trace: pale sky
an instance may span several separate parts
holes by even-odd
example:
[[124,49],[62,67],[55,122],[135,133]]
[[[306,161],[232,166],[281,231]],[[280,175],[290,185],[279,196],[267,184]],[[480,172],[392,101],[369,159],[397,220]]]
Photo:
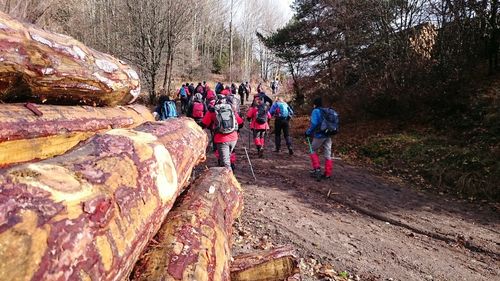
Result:
[[290,7],[293,2],[293,0],[269,0],[272,1],[278,1],[279,3],[283,8],[283,10],[285,10],[287,15],[287,19],[290,19],[292,17],[293,13],[291,8]]

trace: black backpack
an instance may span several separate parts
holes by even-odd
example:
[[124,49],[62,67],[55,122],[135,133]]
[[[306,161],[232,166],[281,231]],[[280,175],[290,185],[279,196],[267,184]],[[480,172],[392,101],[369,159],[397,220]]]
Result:
[[233,132],[237,130],[238,124],[232,106],[229,104],[222,103],[224,104],[217,104],[214,109],[216,116],[215,131],[222,134],[228,134]]
[[257,113],[256,122],[259,124],[263,124],[267,123],[268,119],[268,111],[269,109],[266,103],[263,103],[257,107]]
[[330,108],[322,108],[320,110],[323,118],[320,127],[320,132],[328,136],[331,136],[337,134],[339,130],[339,118],[338,114],[334,109]]

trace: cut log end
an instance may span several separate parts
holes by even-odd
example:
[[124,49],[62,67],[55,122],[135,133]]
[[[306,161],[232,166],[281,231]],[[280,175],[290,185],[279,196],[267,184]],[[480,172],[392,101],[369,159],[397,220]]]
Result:
[[278,281],[287,280],[289,281],[301,279],[297,258],[292,247],[288,246],[285,246],[270,250],[247,254],[235,257],[233,262],[231,264],[231,281]]
[[223,168],[210,168],[194,181],[187,192],[168,215],[162,227],[155,238],[155,242],[151,244],[138,263],[131,277],[132,280],[229,280],[230,245],[233,221],[240,214],[242,207],[242,192],[239,184],[230,170]]

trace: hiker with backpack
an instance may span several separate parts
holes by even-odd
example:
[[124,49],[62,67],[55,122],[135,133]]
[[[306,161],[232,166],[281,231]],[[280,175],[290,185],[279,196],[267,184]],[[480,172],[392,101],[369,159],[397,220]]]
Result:
[[175,101],[170,100],[169,96],[165,95],[161,95],[159,98],[159,102],[158,105],[153,113],[153,114],[157,120],[164,121],[171,118],[177,118],[178,116]]
[[259,83],[257,87],[257,94],[260,94],[258,93],[263,92],[263,87],[262,83]]
[[190,97],[188,86],[187,88],[186,84],[182,84],[178,92],[178,98],[181,102],[181,113],[184,114],[186,113],[189,100],[189,95]]
[[211,101],[216,99],[216,94],[207,83],[206,88],[206,90],[205,101],[207,105],[209,105]]
[[277,85],[275,80],[273,80],[270,85],[270,87],[272,91],[273,96],[275,94],[276,94]]
[[[333,169],[332,148],[332,136],[338,132],[339,120],[338,114],[334,109],[323,107],[323,103],[320,96],[313,101],[314,108],[311,115],[310,125],[305,134],[310,147],[310,156],[312,167],[311,175],[319,181],[323,178],[328,179],[331,177]],[[319,157],[317,153],[320,149],[323,149],[325,160],[324,173],[321,173],[321,165]],[[312,137],[312,143],[310,140]]]
[[205,98],[206,92],[207,89],[206,88],[208,85],[206,81],[203,81],[202,84],[203,89],[203,93],[202,93]]
[[251,88],[252,90],[251,86],[247,80],[245,83],[246,92],[245,95],[246,93],[245,101],[248,101],[249,96],[251,93]]
[[238,94],[237,93],[237,88],[235,84],[233,82],[231,85],[231,93],[234,95]]
[[291,107],[284,101],[282,97],[278,97],[276,102],[272,106],[270,110],[270,114],[275,117],[275,128],[274,126],[275,134],[275,152],[280,152],[281,144],[281,131],[283,133],[288,150],[290,155],[293,155],[293,151],[292,146],[291,139],[289,135],[289,131],[290,127],[289,122],[294,113]]
[[261,91],[262,92],[258,92],[255,96],[254,94],[254,102],[253,100],[251,107],[255,106],[255,102],[257,98],[263,99],[265,103],[267,103],[269,107],[271,107],[273,103],[272,99],[268,96],[267,95],[265,92]]
[[186,83],[187,88],[188,86],[189,94],[189,98],[195,94],[195,88],[193,83]]
[[187,112],[186,116],[189,117],[193,118],[197,124],[201,125],[201,121],[207,111],[207,107],[205,103],[203,101],[203,97],[201,93],[196,93],[191,104],[190,105]]
[[201,82],[199,82],[195,89],[195,93],[199,93],[203,95],[203,94],[205,90]]
[[248,95],[247,90],[247,89],[244,83],[242,82],[239,86],[238,91],[239,97],[240,95],[241,104],[244,104],[245,99],[245,95]]
[[230,94],[227,98],[229,103],[232,104],[233,108],[234,111],[241,115],[240,109],[241,105],[241,100],[239,95]]
[[222,91],[221,90],[220,95],[227,96],[231,95],[232,93],[231,89],[229,85],[226,85]]
[[254,101],[255,106],[251,107],[248,111],[246,116],[248,121],[250,122],[250,128],[253,133],[254,142],[256,146],[259,158],[263,158],[264,154],[265,136],[267,131],[270,127],[268,121],[271,117],[269,111],[269,107],[262,97],[256,97]]
[[224,86],[222,82],[217,82],[216,86],[215,87],[215,91],[216,95],[219,95],[224,88]]
[[202,128],[213,128],[214,132],[214,143],[217,147],[217,152],[219,156],[219,166],[234,169],[235,154],[233,157],[233,162],[230,160],[238,139],[238,130],[244,125],[243,120],[238,113],[234,112],[232,105],[228,102],[226,98],[219,98],[213,109],[213,110],[208,111],[202,120]]

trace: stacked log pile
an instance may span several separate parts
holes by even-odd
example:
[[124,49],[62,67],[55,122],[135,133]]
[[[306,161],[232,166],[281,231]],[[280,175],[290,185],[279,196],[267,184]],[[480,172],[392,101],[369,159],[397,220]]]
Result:
[[[137,97],[140,89],[139,78],[133,69],[122,61],[89,48],[69,37],[48,32],[31,25],[19,22],[0,12],[0,150],[0,280],[125,280],[130,277],[136,280],[228,280],[232,279],[231,252],[232,224],[242,211],[242,189],[230,170],[223,168],[208,169],[194,181],[178,201],[179,195],[188,187],[194,167],[204,159],[209,137],[192,119],[179,118],[163,122],[154,122],[151,112],[143,106],[129,104]],[[266,264],[269,269],[281,274],[263,274],[278,280],[287,274],[296,274],[291,257],[278,250],[254,265],[247,264],[246,270]]]
[[114,128],[129,128],[137,126],[147,121],[154,121],[152,114],[143,106],[133,105],[111,108],[98,108],[86,106],[65,106],[43,105],[7,104],[1,104],[0,109],[0,167],[23,162],[31,161],[37,159],[41,160],[64,153],[82,141],[97,133]]
[[[97,135],[70,153],[40,162],[21,165],[0,171],[0,207],[3,216],[0,237],[2,244],[0,252],[0,274],[7,280],[73,280],[89,278],[93,280],[119,280],[128,275],[142,250],[158,230],[184,184],[180,185],[177,179],[184,178],[190,169],[181,169],[178,162],[174,163],[174,154],[191,158],[191,170],[203,156],[207,140],[206,133],[194,126],[187,130],[173,131],[174,140],[163,143],[156,133],[169,124],[149,123],[132,130],[118,129]],[[191,143],[190,147],[185,144],[179,152],[179,143]],[[193,122],[183,119],[175,122],[180,123]]]

